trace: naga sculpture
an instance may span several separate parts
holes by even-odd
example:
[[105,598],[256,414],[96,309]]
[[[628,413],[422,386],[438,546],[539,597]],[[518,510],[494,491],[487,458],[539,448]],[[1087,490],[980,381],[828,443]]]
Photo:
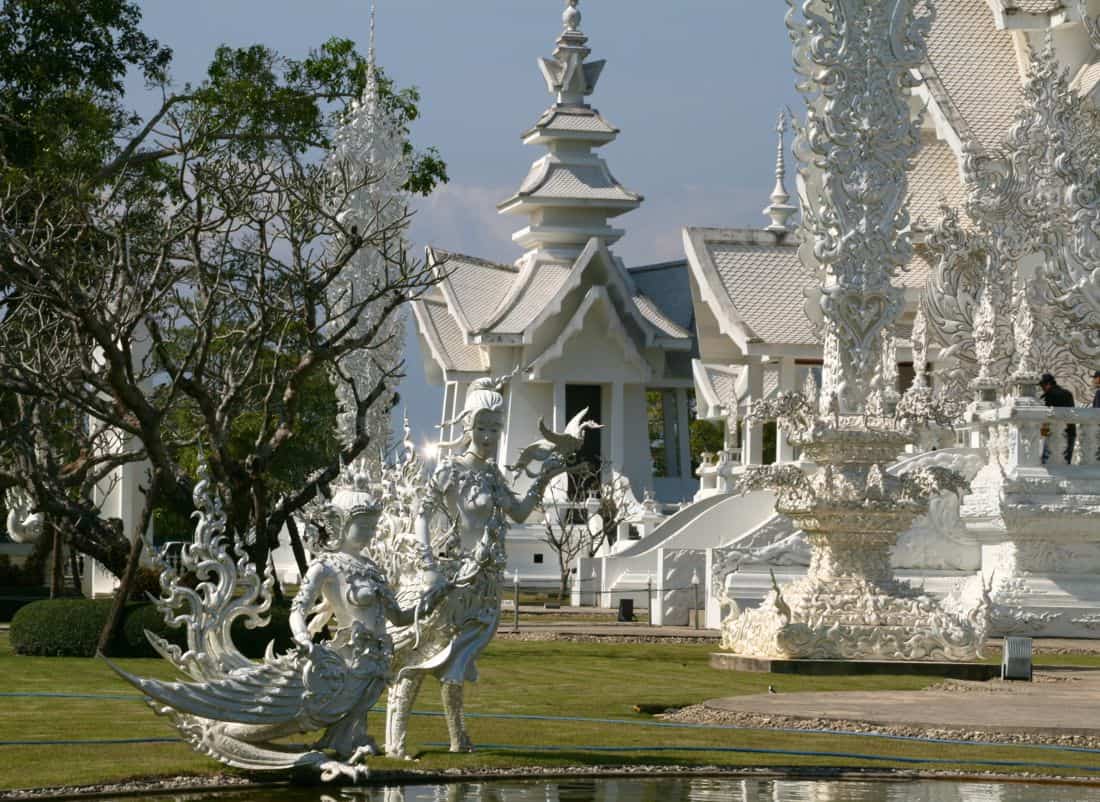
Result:
[[[355,504],[326,504],[320,510],[323,523],[310,527],[313,558],[291,607],[290,624],[297,651],[276,655],[271,645],[261,662],[254,662],[239,652],[230,635],[232,623],[242,618],[249,627],[266,626],[273,580],[260,577],[239,544],[228,541],[221,504],[203,470],[194,492],[197,522],[193,543],[184,547],[178,570],[160,561],[163,597],[156,602],[169,624],[185,626],[188,646],[185,650],[147,632],[156,650],[192,681],[167,682],[134,676],[111,663],[115,671],[144,693],[152,708],[169,719],[196,750],[234,767],[250,770],[315,770],[327,781],[340,776],[355,780],[365,777],[364,757],[379,752],[367,732],[367,714],[389,682],[393,645],[385,624],[408,625],[429,606],[400,608],[380,567],[365,554],[375,535],[382,509],[375,499],[359,492]],[[310,747],[276,742],[291,735],[323,730],[323,737]],[[189,573],[200,581],[193,589],[180,579]],[[327,627],[328,636],[316,642],[315,637]]]
[[[459,449],[456,455],[443,458],[428,482],[413,524],[416,545],[403,553],[414,555],[434,554],[434,558],[419,557],[420,562],[407,562],[399,575],[399,595],[423,592],[429,601],[446,592],[436,611],[415,626],[397,627],[394,631],[396,680],[388,695],[386,749],[388,756],[405,757],[408,716],[425,675],[431,674],[439,678],[452,753],[473,750],[463,719],[463,683],[477,680],[476,660],[492,638],[499,623],[501,594],[506,557],[504,540],[510,518],[518,523],[528,519],[552,478],[567,471],[567,458],[554,448],[538,454],[542,466],[524,496],[517,496],[495,462],[504,421],[503,379],[482,378],[470,384],[462,413],[451,423],[462,423],[463,437],[440,447]],[[554,433],[559,442],[565,436]]]

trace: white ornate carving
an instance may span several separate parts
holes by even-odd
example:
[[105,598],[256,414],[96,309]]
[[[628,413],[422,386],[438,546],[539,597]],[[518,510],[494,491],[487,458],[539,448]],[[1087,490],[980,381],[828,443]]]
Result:
[[913,251],[908,233],[907,170],[919,147],[918,129],[911,120],[907,89],[913,86],[912,72],[924,59],[926,37],[935,15],[928,0],[888,0],[872,3],[803,1],[801,19],[795,15],[795,0],[789,0],[788,24],[795,47],[796,72],[804,79],[798,87],[806,98],[807,116],[795,149],[814,165],[803,167],[803,228],[823,283],[820,302],[825,318],[825,397],[837,394],[844,409],[860,409],[874,390],[881,389],[882,330],[891,328],[901,306],[901,294],[891,280],[910,259]]
[[[956,210],[949,210],[927,243],[941,255],[924,299],[931,328],[945,348],[940,354],[954,359],[956,374],[981,380],[983,387],[1002,389],[1007,376],[1019,387],[1034,370],[1049,371],[1080,397],[1087,397],[1086,381],[1100,356],[1100,196],[1094,179],[1100,168],[1100,120],[1094,107],[1070,88],[1069,80],[1056,58],[1051,38],[1041,50],[1033,51],[1023,102],[1000,150],[986,153],[972,144],[965,149],[964,170],[968,191],[966,208],[975,230],[963,231]],[[1037,255],[1041,262],[1034,282],[1027,285],[1018,265],[1021,257]],[[1011,308],[1012,315],[996,314]],[[1014,359],[1015,351],[1027,351]]]
[[11,487],[5,495],[5,505],[8,511],[6,519],[6,531],[14,543],[28,544],[36,542],[41,535],[44,524],[44,515],[32,512],[33,506],[33,501],[31,497],[24,489],[17,487]]
[[908,96],[913,70],[924,58],[924,40],[934,16],[930,1],[888,0],[873,3],[806,0],[801,21],[795,17],[793,0],[788,20],[808,111],[796,150],[813,160],[802,168],[804,226],[823,287],[820,301],[825,326],[823,388],[817,410],[802,395],[784,394],[752,411],[753,416],[780,417],[807,458],[821,468],[811,476],[792,466],[769,466],[744,473],[741,489],[768,487],[778,490],[777,510],[804,531],[813,553],[806,577],[780,590],[777,584],[760,608],[727,618],[723,625],[723,647],[747,654],[820,658],[967,659],[978,655],[985,636],[989,604],[985,596],[964,613],[953,612],[893,579],[889,556],[896,537],[926,511],[932,496],[969,489],[962,477],[940,466],[923,466],[899,477],[883,471],[912,440],[914,422],[931,416],[932,401],[911,400],[896,418],[894,324],[902,299],[892,280],[911,255],[908,225],[906,174],[919,143],[918,126],[911,118]]
[[[342,357],[332,372],[339,407],[337,433],[346,446],[356,437],[357,400],[364,398],[385,375],[385,367],[400,364],[404,346],[405,313],[403,307],[386,313],[392,298],[379,294],[378,288],[393,284],[393,268],[409,245],[401,234],[402,223],[408,216],[408,195],[404,188],[410,174],[404,136],[381,97],[374,57],[374,11],[371,7],[370,50],[366,84],[362,97],[351,105],[343,125],[333,135],[333,149],[327,159],[342,224],[363,231],[382,231],[387,235],[366,247],[360,248],[327,289],[335,317],[326,323],[331,330],[346,327],[356,315],[353,336],[364,337],[378,326],[370,342]],[[384,396],[371,406],[362,425],[371,443],[385,443],[390,431],[390,395]],[[371,450],[360,456],[361,468],[380,469],[379,450]],[[348,184],[348,174],[360,189],[349,197],[340,189]],[[398,378],[386,378],[387,390],[395,391]]]
[[[164,595],[156,602],[169,623],[184,626],[188,638],[186,651],[151,634],[147,635],[158,652],[193,681],[176,683],[136,677],[111,664],[120,675],[144,693],[155,711],[168,717],[194,749],[232,766],[249,770],[313,769],[326,781],[341,778],[356,781],[368,776],[363,760],[378,751],[366,730],[366,716],[389,680],[393,649],[384,621],[411,621],[415,611],[399,607],[380,568],[363,553],[373,540],[381,510],[376,500],[352,493],[357,502],[341,508],[326,505],[309,538],[315,553],[291,609],[290,625],[298,649],[276,656],[271,645],[260,663],[243,656],[232,640],[231,625],[240,618],[251,628],[265,626],[271,602],[272,577],[261,578],[239,544],[227,539],[221,502],[200,465],[200,481],[195,488],[196,524],[193,542],[184,547],[177,570],[158,558]],[[309,747],[283,743],[284,737],[323,729],[322,738]],[[329,638],[315,642],[315,636],[327,627]]]

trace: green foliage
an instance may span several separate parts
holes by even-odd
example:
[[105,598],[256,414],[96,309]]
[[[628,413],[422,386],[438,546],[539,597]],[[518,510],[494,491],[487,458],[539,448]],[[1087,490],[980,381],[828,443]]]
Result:
[[140,29],[141,15],[139,5],[128,0],[84,0],[77,2],[58,0],[20,0],[0,6],[0,112],[4,119],[0,131],[0,152],[8,163],[20,167],[92,167],[114,148],[113,136],[135,120],[122,106],[125,76],[130,69],[138,71],[150,82],[164,78],[172,53]]
[[19,565],[15,564],[7,554],[0,555],[0,586],[5,592],[12,588],[41,588],[44,584],[43,577],[45,552],[41,549],[36,549],[41,555],[37,560],[34,553]]
[[182,648],[186,648],[186,636],[182,628],[172,628],[166,624],[163,616],[151,602],[128,605],[118,636],[119,642],[114,652],[119,656],[142,658],[150,658],[158,656],[144,633],[148,631]]
[[[194,100],[193,118],[209,121],[198,147],[212,147],[244,159],[262,158],[270,147],[286,148],[302,154],[313,148],[331,149],[331,134],[343,118],[348,103],[361,97],[366,84],[369,66],[365,58],[356,51],[354,41],[334,36],[302,60],[287,58],[261,44],[239,49],[222,46],[216,51],[205,81],[196,88],[187,87]],[[418,152],[409,140],[411,124],[419,117],[420,93],[414,88],[398,89],[380,67],[375,68],[381,106],[391,115],[404,142],[404,150],[410,164],[410,176],[405,189],[426,196],[439,184],[448,181],[446,166],[435,147]]]
[[94,655],[100,634],[107,620],[111,605],[111,600],[63,599],[37,601],[20,609],[13,618],[10,633],[12,648],[17,654],[56,657],[80,656],[89,657]]
[[724,422],[699,419],[690,420],[689,428],[690,432],[690,450],[692,457],[692,472],[698,467],[700,455],[704,453],[718,453],[723,449],[725,440],[725,427]]
[[[107,619],[111,603],[110,599],[56,599],[32,602],[18,610],[12,620],[10,635],[12,648],[16,654],[50,657],[94,657],[100,633]],[[113,654],[120,657],[153,657],[157,655],[143,634],[147,630],[180,646],[186,646],[185,634],[182,629],[169,627],[153,603],[143,602],[127,605]],[[269,626],[250,629],[241,621],[235,622],[232,631],[233,640],[242,653],[251,658],[261,658],[269,643],[274,639],[276,652],[288,651],[294,647],[289,625],[289,610],[284,607],[272,607]]]

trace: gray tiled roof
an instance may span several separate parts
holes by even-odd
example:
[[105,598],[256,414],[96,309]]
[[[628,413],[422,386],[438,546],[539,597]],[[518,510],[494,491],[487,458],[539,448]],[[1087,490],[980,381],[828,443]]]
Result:
[[1006,134],[1022,97],[1021,77],[1011,34],[995,27],[992,11],[985,0],[937,0],[937,15],[928,42],[928,54],[931,70],[927,73],[930,91],[946,106],[945,111],[957,114],[958,133],[965,139],[972,136],[981,146],[992,147],[997,146]]
[[817,341],[804,311],[804,288],[812,283],[804,272],[796,247],[707,242],[707,247],[725,291],[742,320],[756,337],[771,343],[812,344]]
[[471,333],[481,330],[490,320],[492,315],[511,288],[517,277],[518,271],[514,266],[497,264],[469,256],[432,249],[434,260],[447,274],[444,283],[456,302],[460,313],[470,326]]
[[557,107],[553,107],[546,112],[535,125],[533,129],[540,129],[548,132],[563,131],[589,133],[596,133],[609,135],[619,133],[617,129],[605,120],[599,113],[592,109],[561,109]]
[[694,309],[691,298],[689,273],[686,260],[629,268],[630,275],[636,287],[654,303],[658,306],[664,316],[673,321],[680,327],[690,332],[694,329]]
[[571,273],[572,265],[561,263],[541,263],[524,271],[520,280],[526,282],[521,286],[517,286],[511,298],[507,299],[506,306],[497,313],[499,319],[491,325],[491,332],[499,334],[520,334],[533,322],[538,315],[556,295]]
[[1073,88],[1077,90],[1081,95],[1086,95],[1090,94],[1100,81],[1100,62],[1095,62],[1082,68],[1075,77],[1073,81]]
[[433,341],[434,346],[440,351],[446,369],[467,372],[483,372],[487,367],[483,362],[480,347],[466,344],[464,335],[455,319],[442,300],[426,299],[419,302],[433,331],[424,333]]
[[[636,203],[641,200],[640,196],[628,191],[617,183],[604,164],[580,165],[560,163],[543,159],[535,163],[517,193],[517,198],[596,200]],[[501,206],[511,203],[515,199],[510,199]]]
[[924,224],[919,227],[926,229],[935,224],[941,217],[940,204],[944,202],[955,208],[961,208],[965,200],[965,194],[961,179],[958,161],[949,145],[933,137],[926,137],[909,173],[910,205],[910,217],[915,228],[919,222]]
[[[1066,3],[1061,0],[1016,0],[1011,5],[1021,12],[1029,14],[1043,14],[1053,12],[1065,7]],[[1004,0],[1000,0],[1003,6],[1010,6]]]
[[642,293],[638,293],[632,298],[635,304],[645,319],[652,324],[664,335],[677,338],[688,338],[692,336],[691,332],[681,326],[664,314],[663,310],[650,298]]
[[736,385],[740,370],[736,373],[720,370],[707,366],[706,375],[714,393],[720,402],[731,407],[736,401]]

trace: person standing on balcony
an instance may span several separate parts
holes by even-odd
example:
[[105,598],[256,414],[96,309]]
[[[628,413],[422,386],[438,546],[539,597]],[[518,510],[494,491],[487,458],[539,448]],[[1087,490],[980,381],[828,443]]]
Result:
[[1095,388],[1095,392],[1092,404],[1092,408],[1100,408],[1100,370],[1096,370],[1093,375],[1093,385]]
[[[1047,407],[1075,407],[1075,402],[1072,392],[1058,384],[1054,376],[1049,373],[1044,373],[1040,378],[1039,385],[1043,392],[1041,399]],[[1076,427],[1073,423],[1066,426],[1066,445],[1064,456],[1066,464],[1071,462],[1076,439]],[[1049,460],[1049,448],[1044,444],[1042,461],[1045,465]]]

